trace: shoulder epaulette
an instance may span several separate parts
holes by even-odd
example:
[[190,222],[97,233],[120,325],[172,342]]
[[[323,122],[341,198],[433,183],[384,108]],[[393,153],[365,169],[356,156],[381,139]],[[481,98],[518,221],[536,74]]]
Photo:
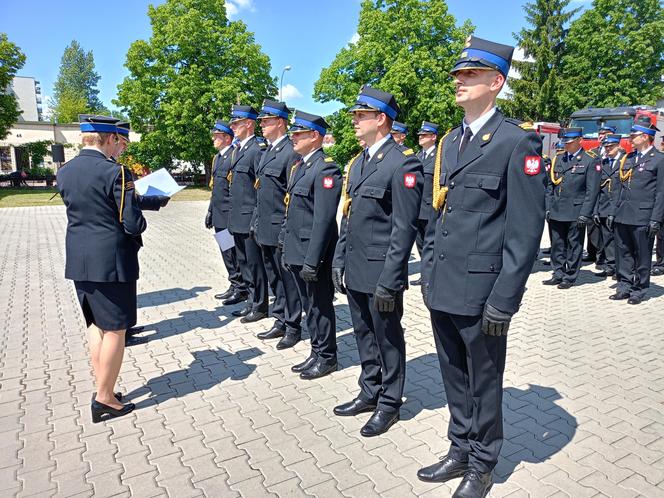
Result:
[[414,154],[414,151],[410,148],[406,149],[401,152],[406,156],[409,156]]
[[547,154],[542,154],[542,158],[545,159],[549,159],[549,156],[545,155]]
[[335,160],[331,157],[325,157],[324,162],[329,163],[335,162],[333,161]]
[[263,142],[258,142],[259,145],[261,149],[263,149],[267,148],[267,144]]
[[556,156],[566,153],[565,152],[564,150],[559,150],[561,151],[556,151]]
[[590,157],[594,158],[598,157],[596,156],[598,155],[591,150],[587,150],[585,151]]
[[524,122],[519,124],[519,127],[527,131],[536,131],[536,130],[532,122]]

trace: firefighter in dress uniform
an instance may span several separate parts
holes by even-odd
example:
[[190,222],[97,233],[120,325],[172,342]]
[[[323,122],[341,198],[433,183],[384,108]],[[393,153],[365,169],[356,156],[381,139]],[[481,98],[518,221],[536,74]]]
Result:
[[[211,178],[212,193],[205,221],[206,228],[210,229],[214,228],[216,234],[228,228],[231,206],[229,183],[231,167],[231,163],[233,156],[233,142],[234,134],[228,122],[217,120],[211,132],[214,146],[218,151],[214,158]],[[247,286],[242,277],[237,259],[235,246],[221,252],[223,261],[227,272],[230,287],[222,293],[216,294],[215,298],[221,300],[223,305],[232,305],[245,301],[248,296]]]
[[627,299],[629,304],[640,304],[645,296],[650,284],[653,245],[664,219],[664,154],[656,150],[653,144],[658,129],[651,122],[650,117],[644,116],[636,120],[631,129],[630,137],[634,150],[621,161],[619,172],[621,183],[612,214],[607,220],[609,227],[613,227],[616,247],[616,263],[618,282],[616,293],[608,297],[613,300]]
[[601,165],[597,156],[589,151],[584,151],[581,146],[582,128],[563,128],[560,133],[566,152],[555,155],[549,172],[551,182],[548,194],[546,218],[550,225],[552,233],[551,250],[551,266],[553,273],[551,278],[542,282],[546,285],[555,285],[560,289],[570,289],[577,280],[582,261],[583,241],[586,227],[592,220],[592,216],[599,191],[601,175]]
[[601,271],[595,275],[601,277],[614,277],[616,272],[615,249],[613,230],[608,229],[606,222],[608,217],[612,212],[615,193],[620,189],[619,166],[624,153],[620,147],[621,134],[604,134],[602,145],[605,155],[601,162],[602,167],[600,189],[593,215],[593,223],[596,228],[597,264]]
[[297,110],[290,130],[294,149],[302,158],[291,167],[285,200],[286,214],[280,236],[283,243],[283,266],[291,272],[298,286],[305,308],[307,329],[311,337],[311,352],[306,360],[292,367],[292,371],[299,373],[302,379],[309,380],[326,376],[337,369],[336,318],[333,304],[334,294],[331,271],[335,247],[338,237],[336,217],[342,185],[341,174],[335,162],[322,152],[322,141],[329,127],[322,117]]
[[241,324],[254,322],[268,317],[268,283],[261,248],[255,241],[252,231],[252,220],[256,205],[256,172],[265,148],[264,142],[258,141],[254,134],[255,124],[258,114],[253,107],[245,105],[232,105],[230,126],[238,142],[232,153],[230,180],[231,209],[228,228],[234,239],[237,258],[243,280],[247,285],[250,294],[244,309],[233,311],[231,315],[241,317]]
[[492,471],[497,462],[503,440],[502,387],[508,330],[512,315],[518,311],[528,278],[538,253],[544,223],[545,189],[541,139],[537,133],[504,116],[494,105],[507,77],[514,48],[472,36],[452,70],[456,88],[456,103],[464,109],[464,121],[440,140],[436,154],[433,201],[436,216],[430,222],[424,247],[423,299],[430,310],[433,329],[450,415],[448,434],[451,444],[448,454],[441,461],[419,470],[418,479],[430,482],[443,482],[454,478],[463,477],[453,497],[485,497],[492,485]]
[[287,134],[289,111],[284,103],[266,99],[258,117],[264,138],[268,139],[269,145],[263,155],[256,171],[256,194],[257,200],[252,227],[255,239],[261,248],[268,281],[275,297],[270,312],[275,321],[271,329],[256,335],[261,340],[281,338],[275,348],[282,349],[293,347],[301,338],[301,327],[302,305],[297,284],[291,273],[281,266],[282,251],[279,245],[279,236],[285,213],[284,199],[291,167],[300,158]]
[[[424,121],[418,131],[418,141],[421,149],[417,154],[417,156],[423,164],[424,184],[420,209],[418,217],[417,227],[416,244],[420,257],[422,257],[424,240],[428,223],[433,214],[432,204],[434,162],[435,158],[435,148],[438,135],[438,125],[434,123]],[[420,278],[410,283],[413,285],[421,285],[422,279]]]
[[333,408],[337,416],[351,416],[370,411],[374,412],[360,432],[365,438],[385,433],[399,418],[405,375],[405,342],[401,320],[403,313],[403,294],[408,284],[408,262],[415,237],[422,192],[423,176],[421,163],[410,149],[400,150],[389,133],[399,110],[393,94],[366,86],[361,89],[355,105],[350,109],[357,138],[364,141],[367,148],[351,162],[345,174],[344,201],[342,227],[334,258],[333,277],[337,291],[348,295],[349,306],[361,363],[360,392],[356,399]]
[[65,278],[73,280],[87,327],[94,325],[89,334],[90,355],[97,386],[91,405],[92,422],[97,423],[107,418],[126,415],[135,408],[134,403],[121,404],[121,393],[114,393],[114,387],[121,367],[125,344],[125,331],[136,323],[137,306],[136,297],[136,282],[139,276],[138,252],[142,244],[141,235],[148,226],[139,207],[130,171],[110,159],[117,150],[119,138],[115,118],[103,116],[90,116],[80,124],[83,146],[79,155],[65,164],[57,173],[58,188],[66,208],[67,217]]

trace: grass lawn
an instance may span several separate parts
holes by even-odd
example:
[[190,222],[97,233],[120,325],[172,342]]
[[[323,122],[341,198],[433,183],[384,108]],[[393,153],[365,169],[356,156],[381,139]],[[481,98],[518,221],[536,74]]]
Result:
[[[62,201],[59,195],[50,200],[57,191],[53,188],[42,189],[26,188],[0,188],[0,208],[37,206],[56,205],[61,205]],[[173,197],[172,201],[188,201],[209,200],[211,193],[209,188],[202,186],[189,186]]]

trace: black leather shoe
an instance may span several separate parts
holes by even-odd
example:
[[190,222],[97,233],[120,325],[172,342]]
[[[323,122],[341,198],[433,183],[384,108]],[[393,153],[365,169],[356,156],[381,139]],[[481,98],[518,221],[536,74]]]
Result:
[[612,300],[622,300],[627,299],[631,296],[627,293],[621,292],[617,292],[614,294],[609,296],[609,299]]
[[573,285],[573,283],[568,281],[564,281],[557,285],[558,290],[559,289],[570,289]]
[[315,362],[316,364],[317,357],[313,354],[311,354],[305,361],[295,365],[291,367],[291,371],[296,372],[294,373],[299,373],[310,368]]
[[606,270],[607,276],[611,276],[611,277],[615,276],[615,270],[613,269],[608,269]]
[[643,299],[637,296],[632,296],[627,300],[628,304],[635,305],[637,305],[641,303]]
[[415,280],[410,282],[411,285],[416,286],[422,285],[422,280],[423,279],[419,278]]
[[551,278],[542,282],[545,285],[551,285],[551,286],[560,284],[562,281],[562,279],[559,279],[555,277],[553,277]]
[[220,300],[225,300],[230,298],[235,294],[235,290],[231,285],[228,290],[222,293],[218,294],[215,295],[214,298]]
[[549,247],[550,248],[546,248],[541,250],[542,254],[547,255],[551,254],[551,248]]
[[304,380],[310,380],[320,378],[333,372],[337,370],[338,366],[337,362],[332,364],[328,364],[320,360],[318,360],[308,368],[300,373],[300,378]]
[[609,276],[608,272],[605,270],[602,271],[597,273],[592,274],[594,275],[594,276],[602,278],[605,278]]
[[275,349],[280,350],[291,348],[297,344],[301,339],[301,333],[297,333],[287,332],[277,344]]
[[240,321],[242,323],[252,323],[264,319],[268,317],[268,314],[265,312],[253,311],[248,314],[242,317]]
[[360,434],[365,437],[373,437],[387,432],[390,427],[399,420],[399,412],[388,412],[383,410],[377,409],[364,426],[360,429]]
[[425,482],[438,482],[442,483],[455,478],[463,477],[469,469],[468,462],[463,462],[453,458],[448,455],[444,457],[437,463],[420,469],[417,474],[418,479]]
[[542,263],[545,266],[550,266],[551,264],[550,260],[543,260]]
[[656,267],[657,268],[652,268],[651,272],[651,276],[659,276],[664,275],[664,268]]
[[247,303],[247,305],[241,309],[240,310],[236,310],[231,313],[232,316],[240,317],[244,317],[251,313],[252,308],[251,304]]
[[274,339],[283,337],[286,332],[275,325],[268,331],[262,332],[257,334],[257,338],[264,340]]
[[588,254],[586,252],[582,258],[582,262],[586,263],[587,262],[594,262],[596,261],[596,257]]
[[92,422],[97,423],[110,418],[114,418],[123,416],[129,413],[135,409],[135,403],[124,404],[122,409],[116,409],[110,406],[92,400],[91,407]]
[[240,292],[235,292],[232,296],[222,302],[223,305],[231,305],[238,304],[238,303],[246,301],[248,298],[248,293]]
[[369,403],[365,401],[358,397],[352,401],[336,406],[333,410],[334,414],[338,416],[354,416],[362,413],[375,411],[376,407],[376,403]]
[[453,495],[453,498],[485,498],[488,494],[492,486],[492,476],[491,472],[487,473],[481,473],[473,469],[471,469],[465,474],[463,479]]

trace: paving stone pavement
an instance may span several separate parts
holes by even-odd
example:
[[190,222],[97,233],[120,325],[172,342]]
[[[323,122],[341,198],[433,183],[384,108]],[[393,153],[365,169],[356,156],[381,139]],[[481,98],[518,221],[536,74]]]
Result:
[[[272,325],[268,320],[243,326],[212,295],[227,288],[223,265],[212,235],[202,227],[207,202],[175,202],[158,213],[147,213],[149,228],[144,238],[139,285],[139,323],[146,326],[145,341],[126,350],[119,386],[138,407],[129,417],[92,425],[88,408],[93,387],[84,326],[72,284],[63,278],[65,212],[63,207],[11,208],[0,211],[0,496],[59,496],[372,497],[449,496],[459,481],[435,486],[417,481],[416,470],[446,453],[447,407],[428,317],[417,288],[407,290],[404,319],[407,343],[407,373],[402,420],[382,437],[363,439],[358,432],[366,417],[338,418],[331,409],[356,395],[359,365],[347,303],[343,296],[336,301],[340,371],[322,379],[302,382],[289,368],[308,355],[308,341],[286,351],[276,351],[274,342],[261,342],[254,335]],[[490,496],[664,497],[664,296],[664,278],[654,278],[650,299],[638,307],[608,300],[613,281],[596,279],[587,265],[582,271],[579,284],[566,292],[541,285],[549,269],[538,262],[529,282],[523,305],[510,330],[504,397],[505,442]]]

